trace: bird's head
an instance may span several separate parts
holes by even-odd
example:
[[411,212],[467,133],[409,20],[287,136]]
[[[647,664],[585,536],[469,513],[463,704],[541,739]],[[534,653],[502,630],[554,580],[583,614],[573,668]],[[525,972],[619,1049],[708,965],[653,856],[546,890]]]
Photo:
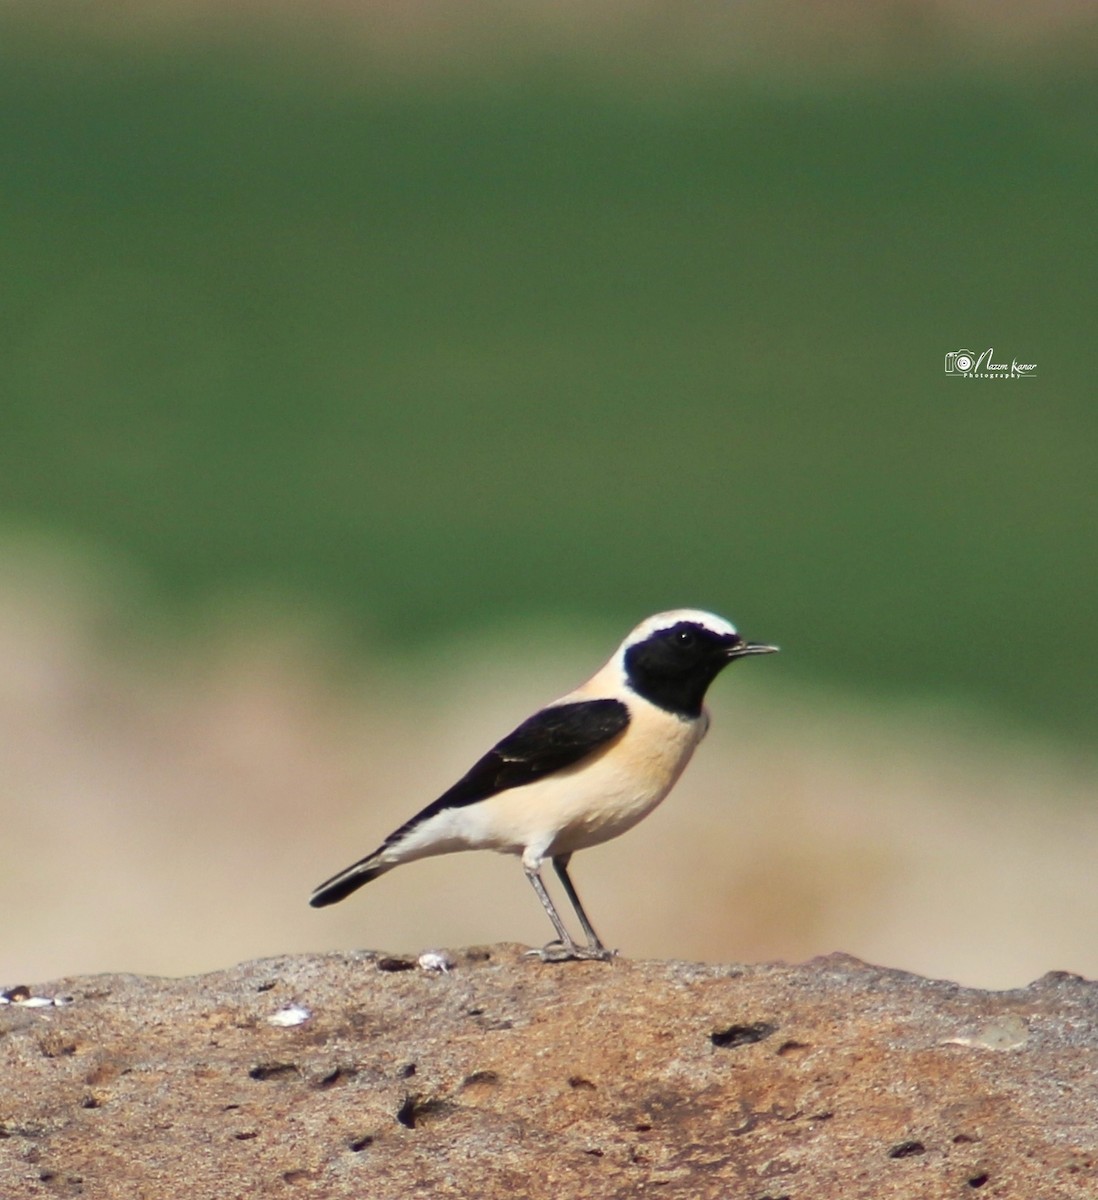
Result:
[[743,638],[732,624],[720,617],[702,610],[680,609],[654,615],[639,624],[624,641],[619,651],[626,682],[634,692],[660,707],[686,717],[699,717],[706,691],[718,674],[731,662],[742,657],[776,652],[778,648],[772,645],[750,642]]

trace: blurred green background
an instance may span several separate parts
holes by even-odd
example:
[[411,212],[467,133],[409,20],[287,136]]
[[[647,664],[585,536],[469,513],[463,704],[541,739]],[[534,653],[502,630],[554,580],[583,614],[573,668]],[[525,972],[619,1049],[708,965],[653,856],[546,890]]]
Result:
[[[934,69],[744,78],[735,70],[614,76],[552,58],[406,77],[325,60],[315,39],[295,57],[290,43],[129,42],[9,27],[0,55],[2,134],[0,290],[6,340],[0,494],[7,524],[62,533],[134,565],[175,611],[240,588],[328,606],[394,646],[425,645],[511,617],[562,613],[617,629],[652,610],[687,603],[727,612],[755,636],[783,643],[782,672],[863,689],[948,696],[1077,740],[1093,732],[1098,622],[1094,277],[1097,83],[1072,57],[1027,67],[953,63]],[[943,373],[948,350],[988,348],[1039,367],[1030,381],[963,381]]]
[[[0,13],[0,640],[10,663],[0,691],[11,754],[6,802],[30,840],[9,836],[5,870],[66,862],[52,840],[93,828],[118,857],[117,913],[133,913],[129,865],[167,863],[191,833],[150,850],[165,829],[216,831],[226,850],[210,903],[234,888],[250,822],[265,821],[276,775],[328,810],[327,842],[285,868],[295,915],[310,884],[339,867],[350,807],[367,787],[353,756],[417,742],[422,696],[383,739],[388,698],[437,667],[456,697],[492,671],[492,641],[514,669],[515,694],[405,789],[396,770],[370,798],[400,819],[543,695],[520,675],[519,637],[541,631],[537,653],[585,671],[647,612],[683,605],[711,608],[784,651],[743,681],[764,712],[836,717],[810,753],[794,728],[737,718],[742,735],[791,765],[779,782],[757,775],[784,828],[843,803],[830,758],[877,762],[841,731],[843,703],[888,714],[936,711],[978,736],[979,786],[910,780],[945,751],[913,734],[909,779],[895,783],[897,846],[936,800],[982,808],[1022,744],[1078,765],[1094,762],[1098,593],[1098,355],[1094,354],[1098,83],[1092,68],[1098,25],[1089,6],[910,2],[579,7],[466,3],[224,6],[171,0],[151,7],[11,4]],[[847,861],[840,845],[795,907],[740,941],[701,944],[695,953],[817,952],[848,927],[808,928],[829,897],[863,879],[868,913],[905,870],[868,846]],[[272,619],[319,635],[299,672],[229,660],[183,698],[167,695],[226,612],[236,638]],[[1090,774],[1065,784],[1048,761],[1034,768],[1015,812],[1081,812],[1094,796]],[[1005,381],[947,377],[946,353],[994,348],[996,361],[1037,363],[1034,378]],[[756,879],[729,907],[748,912],[781,890],[796,856],[774,841],[758,850]],[[310,690],[325,634],[356,700]],[[106,645],[125,656],[180,647],[138,680],[94,658]],[[100,573],[96,614],[38,618]],[[189,970],[204,957],[145,958],[123,946],[109,965]],[[68,566],[8,589],[30,546]],[[854,841],[880,789],[868,765],[848,827]],[[234,728],[241,735],[204,792],[197,779]],[[26,943],[63,945],[73,910],[58,908],[56,925]],[[1001,883],[1006,896],[1025,873],[1028,831]],[[287,849],[301,819],[288,792],[278,812]],[[1051,882],[1077,828],[1042,853]],[[377,840],[384,822],[368,808],[352,836]],[[871,951],[906,964],[902,940]],[[296,918],[276,912],[267,945]],[[974,816],[969,846],[993,826]],[[192,846],[191,868],[218,852]],[[58,780],[34,772],[57,759]]]

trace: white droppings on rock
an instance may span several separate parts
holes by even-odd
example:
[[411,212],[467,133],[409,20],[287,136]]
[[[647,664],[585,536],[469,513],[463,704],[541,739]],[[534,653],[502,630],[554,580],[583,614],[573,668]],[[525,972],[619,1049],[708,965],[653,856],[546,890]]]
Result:
[[266,1019],[269,1024],[276,1027],[292,1027],[302,1024],[312,1016],[311,1011],[304,1007],[297,1005],[291,1005],[270,1015]]
[[418,966],[427,973],[448,973],[456,964],[452,956],[445,951],[432,951],[423,952],[417,959]]

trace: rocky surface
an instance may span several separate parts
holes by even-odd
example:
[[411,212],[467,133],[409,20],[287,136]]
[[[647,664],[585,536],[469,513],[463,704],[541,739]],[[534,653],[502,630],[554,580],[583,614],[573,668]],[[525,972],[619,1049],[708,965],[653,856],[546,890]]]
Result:
[[990,1196],[1035,1200],[1098,1196],[1098,986],[1073,975],[1050,974],[1024,989],[991,994],[873,967],[839,954],[800,965],[712,966],[659,962],[542,964],[509,945],[420,959],[367,952],[261,960],[211,975],[179,980],[116,975],[75,978],[7,993],[0,1009],[0,1195],[4,1200],[77,1195],[134,1200],[228,1197],[732,1197],[747,1200]]

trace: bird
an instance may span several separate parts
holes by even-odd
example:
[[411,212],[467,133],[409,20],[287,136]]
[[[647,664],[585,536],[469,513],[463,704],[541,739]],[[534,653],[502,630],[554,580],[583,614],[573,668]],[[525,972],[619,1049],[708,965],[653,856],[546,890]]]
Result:
[[[488,849],[520,856],[524,872],[557,933],[556,939],[535,953],[545,961],[610,960],[616,952],[607,949],[588,918],[567,870],[574,853],[621,835],[652,812],[674,786],[710,726],[705,694],[722,669],[740,658],[777,652],[777,646],[747,641],[730,622],[710,612],[685,607],[647,617],[630,632],[613,655],[589,680],[532,715],[483,755],[459,781],[390,834],[377,849],[316,887],[309,904],[319,908],[339,902],[362,886],[402,864],[422,858],[471,849]],[[571,936],[544,885],[541,872],[546,859],[552,863],[587,940],[581,945]]]

